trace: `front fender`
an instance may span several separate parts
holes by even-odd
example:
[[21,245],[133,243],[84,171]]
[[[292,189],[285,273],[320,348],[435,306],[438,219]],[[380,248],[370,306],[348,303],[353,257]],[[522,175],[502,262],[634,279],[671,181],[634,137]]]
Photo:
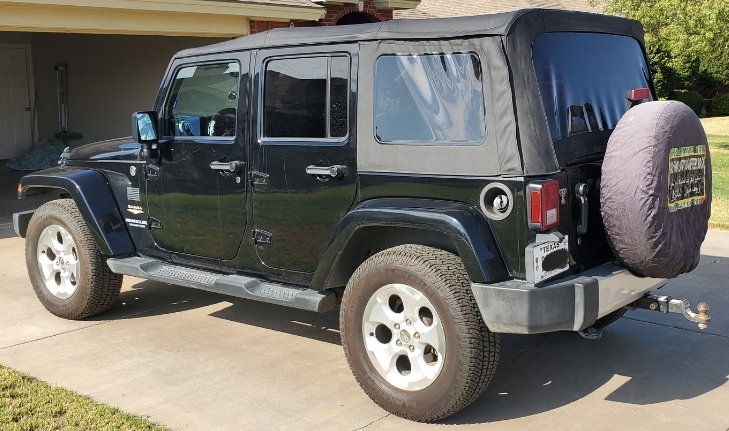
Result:
[[487,283],[506,280],[510,277],[487,220],[476,209],[464,203],[418,199],[400,199],[386,198],[366,201],[347,214],[336,231],[312,280],[312,288],[317,289],[333,287],[329,285],[330,276],[346,256],[344,252],[349,241],[358,230],[372,226],[400,227],[404,228],[436,231],[447,235],[453,243],[465,267],[472,282]]
[[57,167],[29,174],[21,178],[18,193],[18,198],[23,199],[30,188],[52,188],[65,190],[74,200],[101,252],[105,255],[120,255],[134,252],[135,248],[106,178],[102,173],[96,170],[84,168],[67,168]]

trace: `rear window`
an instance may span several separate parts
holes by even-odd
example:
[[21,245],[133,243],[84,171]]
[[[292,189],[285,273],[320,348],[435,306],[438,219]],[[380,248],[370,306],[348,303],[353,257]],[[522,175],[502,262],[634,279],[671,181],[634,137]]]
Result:
[[479,57],[473,53],[443,53],[437,54],[386,55],[377,59],[375,66],[375,96],[374,117],[376,138],[379,142],[387,144],[445,145],[479,145],[486,139],[486,124],[484,102],[483,76]]
[[[590,33],[559,32],[540,35],[535,40],[533,46],[533,59],[552,139],[557,141],[581,135],[596,134],[592,143],[586,135],[573,145],[588,144],[590,149],[561,148],[572,156],[583,156],[600,150],[597,140],[601,140],[603,152],[606,136],[597,132],[613,130],[628,108],[627,92],[632,89],[648,87],[648,68],[640,44],[633,38],[626,36]],[[555,144],[559,157],[560,148]]]

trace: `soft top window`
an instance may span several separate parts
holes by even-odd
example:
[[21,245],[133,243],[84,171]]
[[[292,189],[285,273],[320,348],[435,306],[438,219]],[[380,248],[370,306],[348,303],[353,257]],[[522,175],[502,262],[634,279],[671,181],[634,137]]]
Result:
[[486,139],[486,123],[484,102],[483,75],[479,57],[473,53],[443,53],[437,54],[384,55],[377,59],[375,66],[375,82],[374,123],[376,138],[380,143],[427,145],[440,144],[463,145],[479,145]]
[[591,33],[559,32],[540,35],[533,42],[533,60],[553,141],[588,133],[613,130],[628,108],[626,94],[629,90],[648,87],[648,70],[642,49],[636,40],[627,36]]

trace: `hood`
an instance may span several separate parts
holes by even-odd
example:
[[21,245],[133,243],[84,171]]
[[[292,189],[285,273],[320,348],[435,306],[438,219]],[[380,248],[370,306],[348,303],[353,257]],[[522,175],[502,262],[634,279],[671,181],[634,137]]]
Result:
[[68,160],[121,160],[131,151],[139,149],[139,144],[136,144],[131,137],[126,137],[93,143],[81,146],[72,150]]

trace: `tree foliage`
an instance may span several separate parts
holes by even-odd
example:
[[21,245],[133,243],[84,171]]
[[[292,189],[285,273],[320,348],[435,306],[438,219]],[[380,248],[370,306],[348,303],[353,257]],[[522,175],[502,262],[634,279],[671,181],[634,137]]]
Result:
[[729,91],[729,0],[591,0],[595,4],[603,4],[607,13],[623,16],[638,20],[642,23],[646,31],[646,44],[658,92],[664,97],[678,89],[689,89],[697,91],[707,98],[713,97],[720,91]]

